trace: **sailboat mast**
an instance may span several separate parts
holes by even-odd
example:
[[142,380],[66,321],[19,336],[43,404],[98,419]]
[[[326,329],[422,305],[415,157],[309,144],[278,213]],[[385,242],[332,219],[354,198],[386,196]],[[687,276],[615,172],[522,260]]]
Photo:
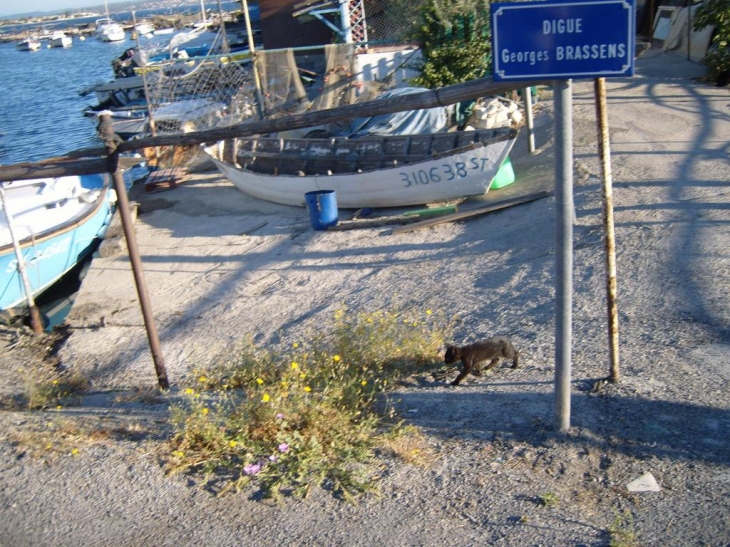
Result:
[[207,27],[206,13],[205,9],[204,0],[200,0],[202,22],[205,27]]

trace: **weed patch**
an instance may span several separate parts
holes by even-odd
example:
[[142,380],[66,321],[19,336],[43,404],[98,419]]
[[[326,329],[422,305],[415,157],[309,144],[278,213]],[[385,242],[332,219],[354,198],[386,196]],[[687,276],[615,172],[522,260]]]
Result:
[[400,379],[418,372],[431,371],[439,362],[439,347],[451,332],[451,323],[429,310],[416,314],[380,312],[351,316],[343,309],[336,313],[331,327],[279,351],[257,348],[250,342],[244,345],[231,363],[196,372],[196,379],[184,392],[183,402],[172,407],[172,419],[175,430],[169,460],[171,470],[200,473],[217,492],[237,490],[253,484],[267,497],[278,498],[284,495],[306,496],[312,486],[321,486],[348,500],[371,489],[375,476],[371,465],[377,448],[413,463],[426,463],[429,459],[428,452],[415,429],[400,427],[388,410],[387,390]]

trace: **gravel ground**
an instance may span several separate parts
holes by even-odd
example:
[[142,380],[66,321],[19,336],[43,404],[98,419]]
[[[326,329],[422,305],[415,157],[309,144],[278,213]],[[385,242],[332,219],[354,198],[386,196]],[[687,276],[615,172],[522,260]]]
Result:
[[[601,193],[592,81],[574,83],[575,189],[572,426],[568,433],[556,431],[553,387],[554,369],[555,201],[552,197],[489,215],[394,236],[382,228],[324,233],[310,230],[305,211],[262,203],[245,197],[216,175],[194,175],[178,189],[146,197],[136,228],[170,381],[177,387],[197,364],[219,360],[247,332],[262,344],[296,339],[344,304],[352,310],[401,307],[444,310],[461,318],[454,341],[460,343],[495,334],[509,334],[522,354],[520,369],[504,367],[454,388],[429,376],[411,377],[393,393],[397,413],[421,429],[435,457],[420,467],[381,456],[379,492],[350,505],[317,488],[307,499],[269,505],[248,492],[218,497],[205,490],[199,477],[165,475],[162,440],[169,433],[165,399],[143,403],[129,391],[154,386],[154,373],[126,258],[96,258],[68,320],[67,340],[16,338],[9,332],[2,358],[2,395],[21,393],[28,375],[55,375],[54,363],[90,380],[91,392],[78,406],[44,413],[3,412],[0,442],[0,546],[131,545],[593,545],[730,546],[730,415],[727,396],[730,377],[730,233],[729,191],[730,94],[695,81],[701,67],[651,49],[638,59],[636,77],[607,81],[617,243],[622,380],[617,384],[601,384],[608,370]],[[513,160],[519,180],[552,177],[551,103],[543,102],[538,117],[538,156]],[[39,431],[79,428],[79,451],[50,449]],[[626,485],[647,472],[655,478],[660,491],[631,492]]]

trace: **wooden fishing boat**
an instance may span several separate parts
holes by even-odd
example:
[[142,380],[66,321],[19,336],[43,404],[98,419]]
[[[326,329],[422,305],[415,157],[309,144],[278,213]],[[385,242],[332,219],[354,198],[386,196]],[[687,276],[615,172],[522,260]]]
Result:
[[508,127],[485,130],[459,131],[428,134],[372,136],[357,138],[297,138],[247,137],[203,147],[220,171],[241,191],[257,198],[285,205],[305,206],[305,193],[322,190],[335,190],[338,206],[343,208],[388,207],[427,204],[486,193],[499,169],[507,159],[518,132]]
[[19,267],[19,259],[15,245],[19,248],[32,297],[41,293],[92,252],[99,238],[103,236],[111,219],[116,196],[106,175],[86,175],[38,179],[3,183],[0,222],[0,311],[16,308],[21,314],[27,301],[27,292]]

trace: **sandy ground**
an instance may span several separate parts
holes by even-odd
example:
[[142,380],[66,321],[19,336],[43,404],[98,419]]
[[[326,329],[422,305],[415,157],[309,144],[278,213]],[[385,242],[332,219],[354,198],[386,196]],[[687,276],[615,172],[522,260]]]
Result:
[[[260,345],[294,341],[332,318],[336,310],[431,309],[460,317],[454,342],[463,343],[494,334],[510,334],[521,353],[521,369],[502,369],[454,388],[428,377],[412,378],[395,392],[397,412],[422,429],[438,459],[425,469],[384,459],[379,496],[366,496],[356,507],[339,501],[324,491],[274,507],[241,494],[217,498],[203,490],[195,477],[167,477],[152,445],[166,433],[165,404],[127,405],[118,392],[157,385],[127,256],[95,260],[67,322],[71,334],[53,358],[90,380],[92,392],[79,407],[45,413],[2,412],[4,436],[0,449],[0,545],[448,545],[609,545],[611,528],[624,532],[625,545],[730,546],[730,416],[727,396],[730,379],[730,234],[729,191],[730,93],[695,81],[703,68],[652,49],[638,59],[636,77],[607,81],[617,241],[622,381],[594,393],[595,382],[608,374],[601,188],[592,81],[574,83],[575,190],[572,427],[568,434],[556,432],[553,391],[555,314],[555,197],[468,220],[396,235],[387,227],[337,232],[313,232],[306,211],[249,199],[215,173],[192,175],[175,190],[139,196],[142,210],[135,229],[170,383],[178,387],[200,365],[224,360],[247,333]],[[139,426],[140,435],[86,446],[77,456],[35,458],[22,434],[34,423],[63,418]],[[546,101],[539,107],[537,141],[540,154],[528,156],[523,137],[512,156],[518,182],[462,205],[462,209],[553,185],[552,104]],[[26,341],[4,352],[3,394],[22,391],[28,356],[50,351]],[[660,485],[660,492],[629,492],[625,484],[649,471]],[[554,506],[542,507],[538,498],[549,492],[559,500]]]

